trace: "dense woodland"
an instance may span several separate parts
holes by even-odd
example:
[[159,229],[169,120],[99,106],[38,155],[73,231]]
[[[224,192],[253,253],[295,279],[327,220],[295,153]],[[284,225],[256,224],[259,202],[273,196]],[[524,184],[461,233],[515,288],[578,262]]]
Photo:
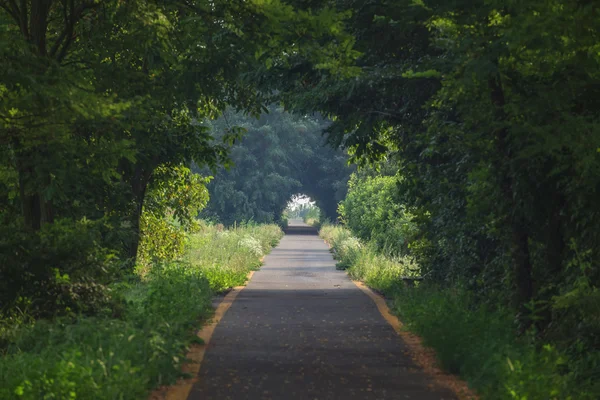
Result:
[[[549,377],[579,391],[507,393],[499,398],[597,398],[600,391],[600,289],[600,5],[597,1],[561,0],[486,1],[478,0],[268,0],[236,1],[0,0],[0,352],[8,357],[16,351],[7,332],[42,319],[91,317],[122,319],[122,303],[113,285],[139,280],[155,261],[176,259],[183,251],[186,234],[200,230],[199,213],[227,224],[237,220],[277,221],[291,194],[301,192],[312,196],[330,218],[346,192],[343,183],[351,171],[345,158],[362,167],[350,180],[349,193],[338,210],[342,221],[356,237],[389,257],[408,257],[425,281],[419,286],[466,293],[472,316],[502,310],[508,331],[540,353],[549,346],[557,351]],[[433,297],[421,296],[420,302],[434,304]]]

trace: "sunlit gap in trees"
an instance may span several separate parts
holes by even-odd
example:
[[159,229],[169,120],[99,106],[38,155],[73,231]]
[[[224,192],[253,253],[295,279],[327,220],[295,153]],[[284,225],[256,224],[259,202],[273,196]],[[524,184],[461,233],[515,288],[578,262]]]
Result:
[[319,221],[321,213],[320,209],[316,206],[316,202],[312,200],[309,196],[300,193],[292,196],[288,202],[283,214],[284,218],[289,221],[296,220],[296,222],[302,221],[311,225],[313,225]]

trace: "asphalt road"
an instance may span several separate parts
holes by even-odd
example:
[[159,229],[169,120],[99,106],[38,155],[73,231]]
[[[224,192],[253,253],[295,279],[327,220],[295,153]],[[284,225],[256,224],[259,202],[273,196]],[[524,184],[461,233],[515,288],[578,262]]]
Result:
[[335,263],[327,247],[312,228],[299,224],[291,227],[277,248],[265,259],[265,263],[239,295],[217,327],[208,347],[200,371],[198,380],[189,395],[189,400],[262,399],[320,399],[418,399],[428,400],[455,399],[453,394],[435,387],[430,377],[422,373],[407,354],[407,346],[380,314],[372,300],[353,284],[344,272],[335,270]]

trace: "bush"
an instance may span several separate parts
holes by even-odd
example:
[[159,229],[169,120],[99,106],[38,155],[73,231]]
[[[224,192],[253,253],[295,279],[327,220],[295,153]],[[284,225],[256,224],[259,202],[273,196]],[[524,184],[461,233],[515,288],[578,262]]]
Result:
[[11,226],[10,232],[0,232],[0,301],[5,317],[16,310],[34,317],[50,317],[83,313],[87,315],[96,314],[109,305],[109,299],[107,285],[119,277],[121,264],[114,251],[100,246],[104,234],[110,227],[104,224],[103,220],[92,221],[85,219],[77,221],[63,219],[51,224],[44,225],[39,232],[32,232],[24,229],[17,224]]
[[210,180],[194,173],[188,168],[181,165],[172,167],[166,166],[159,167],[155,172],[153,181],[148,190],[144,204],[144,209],[140,219],[140,239],[137,257],[138,268],[142,271],[150,266],[155,261],[173,261],[181,259],[185,253],[188,233],[196,232],[200,228],[200,223],[196,218],[199,213],[206,205],[209,198],[206,185]]
[[339,210],[340,218],[352,232],[361,240],[372,243],[380,250],[384,249],[393,254],[407,254],[408,244],[416,237],[418,230],[417,225],[412,221],[413,216],[396,200],[398,177],[389,176],[363,177],[354,172],[349,182],[349,189],[346,199],[340,203]]
[[289,221],[287,217],[285,216],[281,216],[278,222],[278,226],[283,229],[287,228],[289,224]]
[[79,318],[72,320],[39,321],[12,330],[6,353],[0,360],[0,399],[78,398],[85,399],[134,399],[144,397],[149,389],[157,385],[171,383],[181,374],[180,369],[186,347],[192,338],[193,328],[199,319],[209,314],[212,294],[207,281],[200,272],[182,264],[170,264],[158,267],[148,276],[148,280],[131,285],[121,285],[118,289],[127,302],[126,311],[123,319],[102,318]]

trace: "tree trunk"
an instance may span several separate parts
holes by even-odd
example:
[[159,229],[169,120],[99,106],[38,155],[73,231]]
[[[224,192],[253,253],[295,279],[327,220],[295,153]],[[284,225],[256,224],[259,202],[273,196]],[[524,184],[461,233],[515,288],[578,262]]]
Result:
[[519,215],[514,215],[511,223],[512,236],[514,272],[516,283],[516,303],[519,308],[522,326],[525,329],[529,327],[531,323],[529,316],[529,311],[525,306],[533,299],[533,288],[532,267],[529,249],[529,235],[525,220]]
[[18,173],[19,190],[22,212],[24,219],[25,226],[33,231],[37,231],[46,223],[52,223],[54,219],[52,202],[44,199],[36,181],[34,164],[35,160],[42,159],[35,156],[39,153],[34,149],[23,150],[17,145],[15,148],[16,165]]
[[[519,317],[522,329],[527,329],[531,324],[531,319],[529,315],[529,311],[526,306],[533,299],[533,279],[532,266],[529,248],[529,232],[524,208],[519,198],[519,193],[515,193],[515,184],[514,179],[517,174],[512,163],[512,157],[508,141],[508,131],[505,126],[496,131],[495,136],[496,149],[499,156],[495,165],[499,178],[501,190],[504,196],[506,204],[510,207],[512,213],[510,217],[511,243],[511,249],[515,282],[515,294],[514,299],[516,307],[519,311]],[[498,75],[489,78],[488,84],[491,92],[491,99],[496,111],[496,116],[499,122],[506,121],[506,115],[504,111],[505,99],[500,76]]]
[[563,223],[562,212],[566,204],[565,198],[562,193],[561,193],[554,189],[551,200],[551,209],[549,213],[549,217],[546,242],[546,260],[549,274],[553,277],[557,277],[561,275],[562,271],[565,248],[566,246],[563,231]]
[[128,247],[126,256],[131,261],[131,265],[135,265],[137,257],[141,235],[140,227],[140,223],[143,207],[143,199],[138,199],[138,196],[136,196],[135,205],[130,218],[132,229],[132,234],[130,242]]
[[[54,223],[54,208],[51,200],[44,199],[42,193],[45,185],[50,185],[50,175],[40,180],[35,168],[35,163],[45,159],[44,151],[39,147],[23,148],[17,140],[15,146],[15,153],[19,182],[19,190],[23,217],[26,227],[36,231],[40,229],[44,223]],[[46,41],[49,13],[53,0],[32,0],[28,8],[27,2],[23,1],[20,4],[19,14],[17,20],[25,40],[29,41],[32,46],[32,50],[41,62],[39,72],[43,75],[48,64],[47,59],[47,45]]]
[[47,57],[46,34],[48,23],[48,14],[53,0],[31,0],[30,19],[29,27],[30,29],[30,38],[33,45],[38,56],[43,57]]
[[540,331],[544,331],[552,321],[552,309],[550,303],[552,297],[559,294],[558,283],[562,282],[563,265],[565,254],[566,246],[564,234],[562,212],[566,204],[565,198],[563,194],[554,189],[550,197],[551,202],[548,211],[549,217],[544,239],[545,249],[545,257],[546,267],[544,273],[544,281],[550,284],[544,292],[544,298],[547,302],[543,311],[538,316],[538,320],[536,325]]
[[136,166],[130,182],[133,198],[134,207],[131,211],[130,218],[132,230],[132,236],[128,247],[126,250],[126,255],[130,261],[131,265],[134,266],[136,261],[141,237],[140,224],[147,187],[153,170],[147,171],[140,166]]

